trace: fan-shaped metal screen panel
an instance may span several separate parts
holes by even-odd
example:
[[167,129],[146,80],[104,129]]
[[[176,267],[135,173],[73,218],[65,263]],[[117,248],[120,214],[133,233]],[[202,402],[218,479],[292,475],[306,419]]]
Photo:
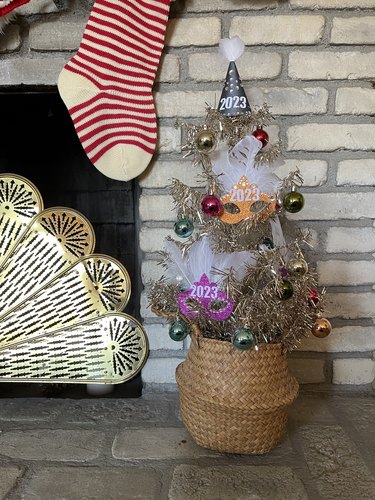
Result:
[[135,376],[143,366],[148,353],[147,337],[141,325],[133,317],[120,313],[129,300],[131,287],[129,275],[121,263],[106,255],[92,254],[95,244],[95,236],[92,226],[83,215],[71,209],[60,207],[43,210],[43,201],[37,189],[27,180],[12,174],[0,174],[0,382],[8,382],[121,383]]

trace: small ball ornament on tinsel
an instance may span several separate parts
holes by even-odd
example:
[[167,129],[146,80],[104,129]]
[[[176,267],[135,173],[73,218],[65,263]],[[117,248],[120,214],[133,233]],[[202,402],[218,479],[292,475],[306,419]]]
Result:
[[307,273],[308,269],[308,265],[306,261],[304,259],[300,258],[294,258],[289,261],[288,266],[288,271],[291,275],[296,277],[300,276],[301,277],[305,275]]
[[310,304],[311,305],[315,307],[318,306],[318,305],[320,301],[320,295],[317,289],[313,288],[310,291],[309,295],[308,300]]
[[290,281],[286,280],[283,280],[283,283],[280,291],[279,294],[280,299],[285,300],[291,298],[294,292],[293,285]]
[[332,331],[332,327],[329,321],[325,318],[317,318],[312,328],[312,333],[315,337],[320,338],[324,338],[328,336],[331,332]]
[[267,237],[265,237],[262,242],[262,244],[266,246],[268,249],[272,249],[274,248],[274,244],[271,238]]
[[250,329],[245,327],[242,327],[235,330],[233,335],[231,339],[233,345],[236,349],[244,351],[251,349],[255,346],[255,338],[253,334]]
[[285,210],[291,213],[296,213],[303,209],[304,203],[304,198],[302,194],[296,191],[291,191],[284,196],[283,201],[283,206]]
[[177,341],[182,341],[187,337],[189,330],[187,323],[180,319],[176,319],[170,326],[169,331],[169,335],[172,340]]
[[208,194],[206,195],[205,195],[201,202],[201,207],[204,214],[209,217],[219,216],[221,214],[223,210],[223,206],[221,201],[216,195],[212,194]]
[[199,132],[198,132],[195,138],[195,142],[197,150],[201,153],[209,154],[211,152],[215,149],[216,145],[216,140],[215,136],[211,131],[207,130],[203,130]]
[[267,132],[266,132],[262,129],[256,129],[252,134],[254,137],[262,143],[262,148],[264,148],[269,142],[269,136]]
[[194,225],[192,221],[190,219],[186,218],[182,218],[177,221],[174,225],[174,231],[176,235],[182,238],[187,238],[191,236],[194,230]]

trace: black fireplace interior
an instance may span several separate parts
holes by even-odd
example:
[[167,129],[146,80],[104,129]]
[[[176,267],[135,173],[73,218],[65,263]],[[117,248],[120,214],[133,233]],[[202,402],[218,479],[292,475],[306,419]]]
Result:
[[[1,143],[0,152],[0,172],[22,175],[34,183],[41,193],[45,207],[64,206],[77,210],[87,217],[94,227],[96,238],[95,253],[103,253],[118,259],[126,268],[130,276],[132,284],[131,298],[125,312],[137,317],[139,312],[136,306],[140,288],[138,280],[138,253],[136,212],[137,186],[135,182],[121,182],[107,178],[96,169],[87,158],[78,139],[68,113],[56,90],[51,89],[46,92],[32,91],[22,92],[18,91],[0,93],[2,105],[0,132]],[[44,395],[58,397],[87,397],[85,386],[76,385],[22,384],[5,383],[0,385],[0,397],[35,396]],[[142,385],[140,375],[131,381],[115,386],[115,390],[107,397],[136,397],[140,395]]]

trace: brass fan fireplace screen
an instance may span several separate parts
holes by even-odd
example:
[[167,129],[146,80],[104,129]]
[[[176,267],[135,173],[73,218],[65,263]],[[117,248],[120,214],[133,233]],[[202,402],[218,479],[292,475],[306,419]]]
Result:
[[0,382],[107,383],[115,384],[125,382],[133,377],[141,370],[148,353],[147,337],[141,325],[132,317],[121,312],[129,300],[131,287],[129,275],[122,264],[109,256],[93,253],[95,245],[95,235],[91,224],[83,215],[72,209],[59,207],[44,210],[42,197],[36,187],[25,178],[12,174],[0,174]]

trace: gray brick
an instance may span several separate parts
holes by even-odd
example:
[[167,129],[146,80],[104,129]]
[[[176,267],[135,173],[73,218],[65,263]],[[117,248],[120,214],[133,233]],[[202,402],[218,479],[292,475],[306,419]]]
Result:
[[160,499],[161,480],[159,474],[152,470],[138,466],[125,468],[91,467],[64,467],[44,468],[35,472],[29,481],[22,495],[23,500],[41,499],[56,500],[66,499],[77,500],[107,499],[112,500],[156,500]]
[[347,79],[354,80],[358,79],[375,78],[375,52],[362,52],[358,51],[346,52],[319,51],[313,52],[295,51],[290,54],[288,74],[294,80],[324,80]]
[[189,46],[210,46],[215,45],[220,41],[221,26],[221,22],[220,18],[212,17],[180,18],[171,19],[168,24],[165,40],[165,44],[168,46],[178,47]]
[[321,40],[325,22],[324,17],[315,15],[284,15],[278,16],[272,13],[272,15],[264,16],[256,16],[234,17],[231,23],[230,32],[230,36],[238,36],[243,40],[246,45],[273,44],[300,45],[306,45],[318,43]]
[[245,89],[250,102],[257,105],[261,105],[266,102],[270,107],[273,115],[301,115],[309,113],[316,114],[321,114],[326,113],[328,100],[328,91],[320,87],[299,89],[291,87],[283,88],[285,87],[255,88],[251,85],[245,85]]
[[375,318],[375,311],[374,307],[375,295],[373,292],[358,292],[356,293],[329,293],[326,297],[326,315],[332,317],[337,317],[347,319],[370,318]]
[[52,430],[45,429],[41,430],[19,431],[10,431],[0,434],[0,454],[14,459],[31,460],[64,461],[82,462],[94,459],[98,457],[104,440],[104,434],[96,431],[74,430]]
[[13,399],[5,401],[5,404],[0,405],[0,421],[18,422],[25,423],[33,423],[47,421],[51,421],[58,417],[61,412],[61,402],[56,403],[50,400],[33,400],[29,399],[27,400]]
[[328,172],[328,166],[327,162],[318,160],[303,160],[299,159],[290,159],[284,160],[283,164],[275,169],[274,172],[282,179],[288,176],[291,171],[295,171],[298,166],[303,179],[303,186],[320,186],[326,183]]
[[367,327],[348,325],[350,326],[339,327],[335,327],[331,335],[326,338],[322,339],[315,338],[312,334],[302,340],[299,350],[305,351],[322,352],[367,352],[375,350],[375,331],[374,327]]
[[317,270],[321,280],[319,282],[321,286],[341,286],[366,285],[372,285],[375,280],[375,262],[364,260],[354,260],[357,258],[353,255],[353,261],[348,261],[335,259],[317,262]]
[[119,432],[116,437],[113,444],[112,451],[114,458],[125,460],[137,460],[142,459],[161,460],[171,458],[175,458],[179,459],[186,458],[192,459],[204,456],[211,456],[216,454],[195,444],[186,430],[182,428],[177,428],[165,427],[167,428],[145,429],[129,429]]
[[54,21],[52,22],[33,23],[30,28],[29,40],[30,48],[36,50],[47,50],[51,51],[70,50],[76,50],[79,46],[85,26],[85,23],[72,22],[67,21],[61,22]]
[[[371,394],[367,397],[362,397],[358,395],[355,400],[355,404],[353,406],[353,400],[349,397],[341,397],[335,398],[332,402],[335,408],[347,418],[353,426],[361,435],[362,439],[366,440],[371,443],[375,443],[375,428],[373,420],[374,416],[374,398]],[[373,458],[375,462],[375,457],[373,454]]]
[[152,162],[146,171],[140,176],[139,181],[141,187],[146,188],[164,188],[171,185],[172,178],[176,178],[187,185],[192,187],[205,186],[205,181],[197,177],[201,170],[192,166],[191,157],[190,159],[174,161],[161,161],[157,160]]
[[[236,64],[242,80],[249,79],[254,79],[275,78],[280,74],[282,61],[280,54],[272,52],[256,52],[246,51]],[[199,53],[191,55],[189,59],[189,72],[190,76],[198,81],[218,81],[223,82],[228,67],[221,57],[216,53]]]
[[288,143],[287,147],[289,151],[324,151],[349,150],[359,150],[372,151],[374,146],[375,125],[371,124],[331,124],[311,123],[307,124],[296,125],[289,127],[287,131]]
[[179,92],[173,91],[175,92],[156,93],[155,98],[157,113],[158,117],[169,117],[176,118],[204,116],[206,115],[206,103],[213,105],[218,101],[219,95],[213,91],[200,92],[196,91],[191,91]]
[[186,500],[247,499],[278,500],[307,500],[308,496],[302,483],[289,467],[284,467],[259,465],[239,466],[230,465],[211,467],[201,467],[193,465],[178,465],[174,471],[169,496],[169,500]]
[[375,218],[375,192],[339,193],[333,193],[305,193],[305,205],[302,211],[295,214],[289,214],[288,218],[294,220],[330,220],[351,219],[351,220]]
[[234,2],[229,2],[226,0],[217,0],[214,2],[211,0],[185,0],[186,7],[188,12],[218,12],[225,11],[248,10],[255,10],[270,9],[274,8],[278,6],[278,2],[270,0],[252,0],[250,3],[249,0],[237,0]]
[[58,12],[58,8],[53,0],[33,0],[28,3],[23,5],[17,9],[17,13],[22,16],[27,16],[35,14],[46,14],[51,13]]
[[334,18],[331,36],[331,43],[336,44],[375,44],[375,16],[365,16],[363,15],[359,17],[339,18]]
[[356,228],[338,227],[332,227],[328,229],[326,250],[330,253],[360,253],[375,252],[375,228],[371,227],[360,227]]
[[311,397],[303,397],[299,396],[289,409],[288,416],[292,427],[311,424],[333,424],[335,420],[333,415],[330,411],[328,405],[319,397],[315,398]]
[[0,496],[2,499],[6,498],[8,493],[16,486],[18,478],[22,475],[22,471],[19,467],[13,466],[6,466],[0,465]]
[[375,158],[366,159],[346,160],[339,162],[337,172],[337,185],[364,186],[373,186],[375,175]]
[[323,498],[333,498],[371,500],[375,497],[375,480],[365,464],[354,442],[350,440],[341,427],[337,426],[324,426],[320,425],[318,429],[314,426],[306,426],[301,429],[302,445],[304,455],[311,473]]
[[[142,377],[143,381],[147,384],[173,384],[176,388],[175,373],[177,366],[184,360],[177,357],[164,357],[158,358],[152,357],[154,358],[149,359],[146,364],[142,370]],[[179,355],[175,350],[174,354]]]
[[0,85],[8,86],[13,85],[56,85],[58,76],[62,69],[66,61],[62,58],[49,58],[29,58],[9,59],[0,61]]
[[289,0],[290,5],[293,7],[308,9],[347,9],[367,8],[371,8],[375,7],[375,0]]
[[[351,358],[347,359],[337,359],[333,360],[333,384],[354,385],[358,385],[371,384],[375,378],[375,360],[363,358]],[[374,481],[374,487],[375,485],[375,479]]]
[[[57,425],[65,423],[70,424],[85,423],[99,426],[103,425],[118,423],[125,425],[135,421],[142,424],[149,422],[165,422],[168,416],[169,408],[165,401],[159,401],[147,396],[137,399],[122,399],[112,400],[102,399],[79,401],[65,399],[61,401],[54,401],[51,406],[56,408],[58,415],[55,419]],[[29,407],[32,405],[32,401],[26,406]],[[44,404],[41,408],[48,405]]]
[[336,101],[335,105],[337,114],[369,115],[375,115],[375,93],[373,88],[359,88],[361,87],[347,88],[338,88],[336,94]]
[[178,57],[173,55],[165,54],[161,57],[159,68],[156,75],[156,82],[163,82],[167,83],[178,82],[180,77],[180,62]]
[[325,363],[323,359],[304,359],[292,358],[288,360],[288,364],[291,372],[297,379],[299,383],[303,384],[312,383],[324,383],[325,381],[324,367]]

